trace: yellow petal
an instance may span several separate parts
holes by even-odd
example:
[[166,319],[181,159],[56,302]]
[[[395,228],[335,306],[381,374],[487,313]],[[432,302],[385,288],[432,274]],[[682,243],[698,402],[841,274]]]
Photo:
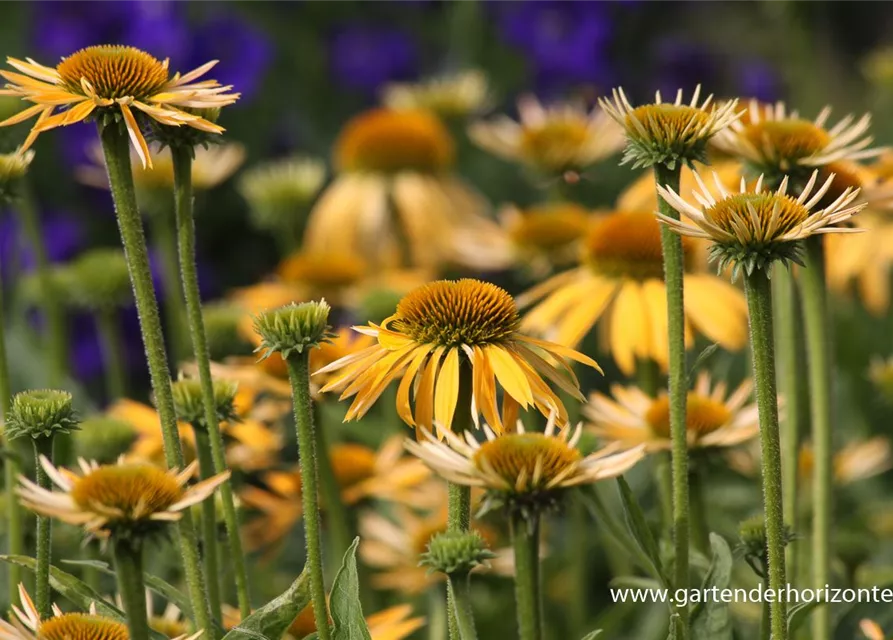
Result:
[[493,345],[489,345],[484,347],[489,362],[497,379],[505,391],[514,397],[520,404],[526,408],[533,403],[533,397],[531,389],[523,370],[518,366],[515,360],[504,348]]
[[730,284],[710,275],[691,275],[686,278],[685,285],[686,289],[684,302],[686,315],[700,332],[727,349],[734,350],[743,348],[747,342],[748,332],[746,303],[743,294]]
[[415,422],[412,415],[409,398],[412,385],[421,366],[432,349],[432,345],[422,345],[415,352],[413,358],[407,366],[397,392],[396,403],[398,414],[404,421],[411,426],[415,426]]
[[497,433],[502,433],[503,425],[496,404],[496,392],[493,372],[485,351],[476,345],[473,349],[474,354],[473,365],[473,392],[477,411],[481,413],[489,426]]
[[450,431],[458,397],[459,383],[459,367],[460,363],[458,346],[448,350],[436,382],[435,393],[435,421],[445,429]]
[[645,310],[645,306],[642,298],[640,286],[636,282],[628,281],[622,286],[614,303],[610,325],[611,329],[610,342],[612,355],[620,370],[628,376],[635,372],[635,357],[641,353],[643,344],[647,337],[647,324],[643,321]]
[[445,348],[439,345],[434,351],[424,368],[416,395],[416,404],[415,419],[417,430],[417,437],[421,435],[419,430],[423,428],[433,432],[433,416],[434,390],[437,371]]
[[655,279],[650,279],[642,283],[642,293],[643,303],[648,320],[648,330],[647,340],[649,357],[658,363],[662,371],[666,371],[668,367],[668,325],[666,288],[663,282]]
[[132,112],[128,105],[120,102],[119,104],[130,139],[144,168],[152,168],[151,156],[146,142],[140,131]]

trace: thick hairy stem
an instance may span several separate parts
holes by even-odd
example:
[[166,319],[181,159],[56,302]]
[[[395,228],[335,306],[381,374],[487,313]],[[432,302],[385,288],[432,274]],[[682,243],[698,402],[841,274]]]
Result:
[[542,609],[539,558],[539,543],[540,529],[539,514],[534,514],[527,517],[517,513],[512,515],[511,532],[515,557],[515,588],[517,615],[520,640],[542,640]]
[[148,640],[150,635],[143,572],[142,549],[140,541],[126,540],[114,540],[112,546],[118,590],[126,615],[131,640]]
[[451,594],[458,628],[461,640],[476,640],[478,638],[474,621],[469,590],[469,586],[470,578],[468,574],[462,574],[449,577],[448,588]]
[[[110,125],[100,129],[100,136],[119,227],[132,285],[147,359],[155,402],[160,418],[166,463],[169,468],[182,468],[184,463],[173,400],[170,374],[142,224],[136,201],[131,170],[129,144],[126,133],[116,126]],[[209,612],[207,594],[202,573],[195,530],[190,511],[186,509],[177,524],[177,528],[185,576],[192,606],[195,626],[210,634],[213,629]]]
[[[768,581],[769,587],[777,592],[785,588],[786,580],[785,557],[785,533],[782,488],[781,457],[772,316],[772,298],[769,278],[764,270],[756,270],[744,280],[749,314],[753,368],[760,427],[761,457],[764,501],[764,516],[767,541]],[[771,602],[771,627],[773,640],[787,640],[786,602],[782,599]]]
[[[37,515],[36,539],[35,604],[42,619],[46,619],[51,613],[49,577],[51,562],[51,548],[52,520],[49,516]],[[53,452],[54,438],[50,436],[33,439],[33,443],[36,472],[36,483],[42,488],[48,490],[52,489],[52,482],[40,461],[41,456],[53,462]]]
[[[211,615],[217,619],[221,619],[221,604],[220,573],[217,544],[218,535],[217,518],[215,501],[213,495],[201,503],[202,554]],[[210,453],[209,437],[206,429],[201,426],[194,426],[195,441],[201,479],[208,479],[215,475],[214,465]]]
[[[191,176],[192,159],[187,150],[173,149],[175,188],[175,204],[179,259],[189,327],[198,369],[206,424],[217,425],[216,405],[210,368],[210,360],[203,321],[195,253],[195,233]],[[238,517],[232,487],[233,480],[229,479],[220,486],[221,501],[231,561],[234,569],[238,604],[242,618],[250,615],[251,607],[247,568],[240,537]],[[219,429],[208,428],[209,443],[214,473],[221,473],[227,469],[223,438]]]

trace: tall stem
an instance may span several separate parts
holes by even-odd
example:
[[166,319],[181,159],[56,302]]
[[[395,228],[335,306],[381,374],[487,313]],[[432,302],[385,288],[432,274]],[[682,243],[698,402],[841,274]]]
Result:
[[131,640],[149,640],[149,626],[143,573],[142,546],[140,540],[113,540],[112,545],[118,589],[126,615]]
[[[686,424],[687,379],[684,336],[683,254],[681,237],[666,226],[661,224],[661,239],[664,262],[664,271],[667,294],[669,365],[668,385],[670,426],[672,445],[671,449],[675,562],[675,588],[687,588],[689,583],[689,499],[688,446]],[[654,166],[656,184],[678,191],[681,167],[677,164],[674,170],[659,164]],[[688,639],[689,612],[686,606],[679,609],[679,637],[683,640]],[[658,195],[659,210],[662,214],[675,219],[679,219],[679,213]]]
[[48,352],[50,357],[49,386],[56,388],[62,387],[67,374],[67,337],[63,309],[52,279],[46,247],[40,225],[39,215],[32,195],[29,189],[23,185],[21,196],[17,201],[17,208],[25,236],[32,249],[38,283],[40,290],[40,308],[45,322],[48,339]]
[[515,560],[515,590],[517,614],[520,640],[542,640],[542,609],[538,551],[540,526],[539,515],[534,513],[527,517],[515,512],[512,517],[511,530]]
[[316,442],[317,459],[321,494],[326,515],[327,527],[331,542],[331,557],[337,561],[341,558],[350,545],[353,538],[336,476],[333,469],[324,431],[321,424],[317,423],[314,430]]
[[295,420],[296,424],[302,484],[303,514],[305,528],[306,560],[310,578],[311,597],[319,640],[331,640],[331,633],[328,622],[320,536],[320,520],[317,481],[317,455],[315,448],[314,428],[309,385],[309,367],[308,354],[305,350],[302,354],[293,354],[286,359],[292,390]]
[[[468,531],[470,527],[471,515],[471,500],[470,487],[448,482],[448,531]],[[471,368],[463,365],[460,371],[459,390],[453,424],[453,431],[457,434],[461,434],[472,427],[472,418],[470,410],[472,395],[472,373]],[[452,590],[447,589],[447,609],[449,636],[450,640],[461,640],[460,631],[454,609],[453,594]]]
[[[120,232],[133,288],[154,395],[162,429],[166,462],[169,468],[182,468],[184,463],[173,400],[170,375],[143,230],[134,192],[127,135],[118,126],[110,125],[99,130]],[[201,569],[194,524],[189,510],[184,510],[178,523],[179,545],[183,560],[183,566],[192,607],[195,625],[210,635],[213,629],[209,612],[207,594]]]
[[[772,297],[769,279],[765,271],[758,269],[745,278],[745,288],[749,312],[752,355],[760,429],[765,526],[767,539],[768,575],[769,587],[777,592],[783,590],[786,582],[785,559],[785,537],[782,489],[781,458],[772,317]],[[773,640],[787,640],[786,602],[781,598],[771,604],[771,624]]]
[[476,640],[478,638],[474,621],[469,590],[470,582],[470,577],[467,573],[465,574],[450,576],[448,582],[448,588],[451,594],[458,628],[461,640]]
[[[201,506],[202,512],[201,520],[202,528],[202,554],[211,616],[221,620],[221,606],[220,577],[217,546],[218,532],[215,500],[212,496],[203,501]],[[205,427],[193,425],[200,476],[203,480],[213,477],[215,473],[214,465],[210,453],[209,436]]]
[[[4,302],[2,274],[0,272],[0,423],[4,422],[9,413],[12,393],[9,372],[5,336]],[[17,500],[9,498],[6,502],[7,532],[7,552],[11,555],[21,555],[23,548],[23,539],[21,510]],[[3,445],[5,450],[4,469],[4,487],[8,496],[12,496],[19,471],[18,458],[16,448],[11,441],[4,439]],[[8,563],[8,585],[10,604],[18,604],[18,585],[21,580],[21,567]]]
[[[51,562],[51,546],[52,520],[49,516],[37,515],[36,542],[35,602],[36,607],[42,619],[46,619],[50,614],[50,593],[49,578]],[[53,452],[54,436],[40,437],[32,440],[34,452],[37,485],[44,489],[51,490],[52,486],[51,480],[40,461],[41,456],[46,457],[51,463],[53,459]]]
[[160,209],[151,213],[147,218],[150,229],[153,245],[157,251],[159,275],[163,284],[165,323],[167,327],[169,346],[175,360],[189,355],[190,340],[186,319],[187,313],[179,274],[177,240],[174,230],[173,216],[167,209]]
[[[832,423],[833,417],[831,371],[833,366],[833,338],[829,319],[825,273],[824,246],[821,236],[813,236],[804,241],[806,267],[802,272],[802,286],[804,318],[808,358],[810,407],[814,453],[813,492],[813,530],[812,545],[813,587],[822,588],[829,582],[831,520],[833,507],[832,492]],[[830,613],[828,607],[818,607],[814,615],[813,639],[826,640],[830,637]]]
[[[191,175],[192,158],[188,150],[175,147],[172,151],[175,185],[175,204],[179,259],[189,327],[198,368],[206,423],[217,426],[216,405],[210,368],[210,361],[203,320],[195,255],[195,232]],[[239,609],[243,618],[250,616],[251,608],[247,569],[240,537],[239,526],[231,480],[227,479],[220,487],[221,500],[231,560],[234,569]],[[209,441],[214,473],[220,473],[226,470],[225,447],[220,429],[209,428]]]
[[[802,374],[800,341],[801,337],[795,283],[791,270],[781,262],[774,266],[772,281],[773,301],[775,315],[776,344],[779,367],[778,385],[781,396],[785,401],[784,418],[781,422],[783,489],[785,521],[793,526],[798,525],[798,497],[797,493],[800,441],[805,430],[806,416],[801,399],[806,391]],[[796,558],[799,545],[793,545],[787,549],[787,572],[792,577],[797,576]]]
[[103,359],[107,394],[110,400],[125,397],[127,392],[127,374],[123,359],[123,341],[116,309],[112,308],[104,308],[97,311],[95,315]]

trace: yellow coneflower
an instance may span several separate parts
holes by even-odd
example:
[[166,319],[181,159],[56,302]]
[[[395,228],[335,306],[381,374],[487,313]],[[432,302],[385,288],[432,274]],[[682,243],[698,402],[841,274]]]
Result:
[[446,118],[467,116],[480,111],[488,106],[490,98],[486,75],[481,70],[468,70],[460,72],[433,77],[418,83],[392,83],[385,86],[382,96],[382,103],[392,109],[427,110]]
[[[590,423],[589,431],[606,443],[618,443],[627,447],[645,445],[647,452],[670,450],[669,399],[665,393],[655,399],[637,388],[613,385],[610,396],[594,392],[584,410],[584,414]],[[702,373],[687,396],[686,426],[689,448],[732,447],[758,436],[759,426],[756,404],[749,403],[753,388],[752,381],[745,381],[729,394],[725,382],[712,383],[708,374]]]
[[[416,459],[403,455],[402,437],[396,436],[385,441],[378,451],[358,444],[347,443],[333,445],[328,452],[335,477],[340,489],[341,498],[345,505],[354,505],[368,499],[379,500],[421,508],[431,507],[435,498],[430,495],[430,471]],[[262,479],[267,489],[251,486],[243,489],[240,496],[245,505],[260,512],[260,516],[248,524],[245,529],[246,538],[251,548],[258,549],[276,545],[285,537],[302,515],[300,470],[296,468],[288,471],[271,471],[263,474]]]
[[57,606],[53,604],[53,616],[46,620],[42,619],[24,585],[19,584],[18,589],[21,606],[12,605],[11,623],[0,617],[0,639],[5,640],[130,640],[130,634],[127,626],[122,622],[103,616],[97,615],[95,605],[91,605],[89,613],[63,613]]
[[698,174],[694,174],[701,190],[693,195],[701,207],[692,205],[670,188],[658,185],[659,193],[672,207],[692,221],[678,220],[659,214],[658,218],[680,235],[713,240],[711,252],[721,268],[734,263],[734,274],[742,267],[749,273],[755,268],[762,268],[775,260],[798,261],[799,240],[817,234],[842,233],[854,230],[838,226],[863,208],[865,204],[853,204],[859,194],[858,189],[846,188],[834,201],[818,209],[835,178],[830,177],[813,193],[819,174],[815,171],[797,198],[787,195],[788,177],[783,178],[777,191],[763,191],[762,176],[750,190],[742,177],[739,193],[729,193],[718,178],[714,180],[719,196],[714,196]]
[[[619,210],[636,211],[658,211],[658,200],[655,188],[655,180],[652,172],[645,171],[618,196],[615,207]],[[738,187],[742,174],[742,166],[738,161],[725,160],[711,163],[709,169],[718,175],[724,186],[730,190]],[[706,168],[701,163],[695,163],[695,169],[683,166],[680,173],[680,194],[688,199],[698,186],[694,176],[694,172]]]
[[870,124],[870,115],[866,114],[858,120],[848,115],[831,128],[826,128],[831,112],[830,107],[825,107],[813,121],[801,118],[796,111],[789,112],[781,101],[768,108],[755,101],[751,101],[745,117],[718,134],[714,140],[715,146],[752,166],[757,172],[780,176],[796,169],[808,169],[843,160],[857,160],[877,156],[882,150],[868,148],[874,139],[867,134]]
[[580,245],[594,219],[592,214],[583,207],[573,203],[562,202],[538,205],[524,209],[513,206],[506,206],[500,214],[500,222],[511,245],[515,264],[526,268],[535,274],[546,274],[556,266],[563,266],[574,261],[579,253]]
[[[134,147],[144,166],[151,166],[150,153],[136,116],[140,114],[164,125],[175,126],[185,125],[208,133],[221,133],[224,129],[202,117],[183,109],[214,109],[234,103],[240,95],[229,92],[232,86],[222,86],[214,80],[197,81],[218,63],[211,61],[183,75],[170,76],[167,59],[161,61],[134,47],[118,45],[103,45],[84,48],[65,58],[54,68],[44,66],[29,58],[24,61],[7,57],[7,63],[22,73],[6,71],[0,73],[8,82],[0,94],[18,96],[34,105],[1,122],[0,127],[16,124],[35,116],[39,117],[21,150],[29,148],[40,132],[83,121],[95,113],[112,117],[120,113]],[[52,114],[58,108],[65,108],[60,113]]]
[[476,144],[497,156],[523,164],[537,171],[551,174],[578,173],[620,151],[624,145],[623,131],[597,108],[588,111],[580,105],[571,103],[558,104],[547,107],[531,96],[526,96],[518,102],[519,122],[504,115],[489,122],[474,123],[469,129],[469,135]]
[[[420,556],[426,552],[428,543],[435,534],[447,531],[446,489],[441,483],[438,487],[442,504],[441,508],[422,514],[400,506],[390,510],[390,516],[375,512],[367,512],[361,515],[359,525],[361,539],[359,554],[364,563],[375,570],[370,579],[372,586],[379,589],[397,591],[406,595],[415,595],[425,592],[431,585],[443,580],[445,576],[440,573],[429,573],[426,567],[419,564]],[[478,521],[471,528],[479,532],[492,548],[497,540],[496,533]],[[510,563],[503,563],[500,567],[507,570]]]
[[627,98],[622,88],[614,89],[612,99],[600,99],[599,103],[603,110],[621,126],[627,135],[627,144],[623,162],[633,162],[634,167],[661,164],[673,169],[678,164],[689,164],[705,160],[706,144],[716,133],[726,128],[739,117],[736,99],[717,105],[712,103],[712,94],[700,103],[701,88],[698,84],[689,103],[684,104],[682,89],[678,91],[673,102],[664,102],[659,91],[655,95],[654,103],[633,107]]
[[[425,625],[425,617],[413,617],[412,605],[395,605],[374,614],[368,615],[365,619],[371,640],[403,640]],[[286,636],[300,640],[316,632],[316,625],[312,603],[303,609],[289,627]]]
[[428,465],[439,475],[456,484],[482,488],[492,492],[521,498],[526,501],[538,500],[567,488],[620,476],[644,457],[644,446],[623,449],[615,444],[586,456],[576,447],[582,432],[582,424],[557,430],[554,413],[549,419],[543,432],[527,432],[519,420],[516,432],[497,435],[490,429],[485,427],[486,439],[482,444],[468,434],[464,438],[444,431],[445,442],[425,430],[426,440],[422,442],[407,441],[405,447]]
[[[211,189],[222,183],[235,173],[245,160],[245,147],[238,143],[224,143],[213,145],[195,147],[192,165],[192,185],[195,190],[203,191]],[[157,190],[162,189],[169,191],[173,188],[174,178],[172,156],[169,148],[160,148],[154,144],[149,144],[151,163],[148,167],[132,162],[134,183],[137,189]],[[107,190],[109,186],[105,165],[105,159],[100,145],[92,145],[87,152],[93,164],[78,168],[77,173],[78,179],[85,184]]]
[[183,510],[206,499],[231,474],[227,471],[189,487],[183,488],[195,472],[196,462],[179,472],[175,470],[164,471],[151,464],[121,462],[115,465],[100,465],[79,459],[80,474],[55,467],[46,457],[41,457],[40,462],[44,470],[61,492],[46,490],[23,476],[18,491],[23,505],[40,514],[56,518],[68,523],[82,526],[90,534],[101,538],[127,531],[151,532],[161,524],[178,520]]
[[[164,447],[161,424],[157,411],[150,406],[128,399],[120,399],[109,407],[106,413],[107,417],[121,421],[132,426],[136,434],[136,438],[128,453],[130,459],[148,462],[161,467],[166,466],[164,454]],[[184,446],[184,456],[188,461],[195,458],[195,445],[193,431],[189,425],[178,421],[179,438]]]
[[[563,425],[567,418],[565,407],[543,378],[547,379],[575,397],[582,398],[568,361],[573,360],[594,368],[600,368],[594,360],[569,348],[519,333],[520,320],[515,302],[507,292],[492,284],[470,279],[455,281],[439,281],[418,287],[401,300],[394,314],[378,325],[373,323],[354,329],[378,339],[376,344],[324,367],[316,374],[338,372],[320,391],[342,390],[341,399],[355,396],[345,420],[362,417],[390,383],[401,377],[397,395],[397,411],[406,424],[431,430],[435,420],[447,431],[451,428],[459,399],[460,370],[469,367],[472,383],[470,407],[461,406],[460,411],[470,411],[476,425],[481,414],[498,432],[504,428],[496,406],[497,381],[504,391],[503,409],[512,424],[519,407],[534,407],[546,416],[556,410]],[[415,413],[410,408],[410,390],[414,395]]]
[[151,629],[173,640],[186,635],[189,629],[189,622],[183,615],[182,611],[173,602],[168,602],[163,611],[159,614],[154,613],[152,593],[147,590],[146,596],[147,606],[147,610],[149,614],[148,622]]
[[[497,230],[496,224],[485,216],[487,205],[483,197],[451,173],[454,162],[454,143],[445,126],[430,112],[382,109],[376,109],[358,115],[346,124],[337,141],[334,154],[337,177],[322,194],[310,214],[305,235],[305,248],[312,252],[358,253],[375,266],[413,265],[432,268],[458,262],[474,268],[500,268],[504,258],[492,249],[490,240]],[[455,232],[473,230],[480,251],[459,253]]]
[[367,263],[355,254],[340,254],[329,252],[313,252],[299,251],[285,258],[277,268],[277,274],[283,282],[304,289],[302,299],[317,299],[324,298],[333,304],[338,306],[347,291],[363,279],[367,272]]
[[[576,346],[602,318],[608,319],[604,334],[608,348],[621,371],[628,375],[634,372],[637,358],[655,360],[665,371],[668,366],[667,307],[659,224],[651,211],[617,211],[600,218],[592,225],[584,243],[580,266],[552,277],[528,291],[519,298],[519,304],[526,307],[535,304],[523,317],[521,328],[571,347]],[[684,277],[686,321],[689,327],[687,341],[692,342],[691,327],[728,349],[741,349],[747,342],[747,309],[743,296],[739,290],[714,275],[694,272],[696,257],[693,243],[684,240],[683,247],[687,271]]]

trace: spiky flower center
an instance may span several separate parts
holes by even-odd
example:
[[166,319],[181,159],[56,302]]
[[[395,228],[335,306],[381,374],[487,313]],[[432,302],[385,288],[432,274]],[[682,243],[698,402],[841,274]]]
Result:
[[278,269],[280,277],[287,281],[306,285],[317,291],[326,292],[351,286],[361,279],[365,272],[366,264],[361,258],[348,254],[314,254],[300,253],[292,256],[284,260]]
[[509,234],[514,243],[522,247],[528,247],[548,252],[563,248],[583,237],[590,224],[590,217],[585,209],[572,203],[552,204],[529,209],[510,225]]
[[126,625],[110,619],[95,615],[75,613],[69,613],[50,618],[40,624],[37,631],[37,637],[41,640],[129,640],[129,633]]
[[492,470],[513,487],[522,486],[529,488],[544,487],[561,475],[566,473],[581,460],[582,456],[579,451],[562,439],[538,433],[520,433],[506,435],[483,443],[474,456],[474,462],[479,469]]
[[84,48],[62,60],[56,68],[68,90],[78,94],[85,94],[80,80],[86,78],[99,98],[112,99],[131,97],[138,99],[144,99],[157,93],[168,83],[169,75],[167,66],[153,56],[134,47],[115,45],[101,45]]
[[183,497],[183,490],[174,476],[146,463],[103,466],[77,480],[72,487],[71,496],[77,505],[85,510],[95,510],[115,520],[133,521],[146,519],[153,514],[163,512]]
[[423,111],[377,109],[358,115],[346,124],[336,143],[335,154],[336,164],[341,170],[386,173],[409,171],[436,173],[451,166],[454,158],[454,144],[448,130],[434,115]]
[[704,211],[705,219],[727,232],[741,237],[742,229],[746,236],[752,238],[763,237],[771,223],[773,227],[772,237],[764,238],[764,242],[770,242],[792,230],[808,218],[810,212],[792,197],[769,192],[761,193],[744,193],[732,195],[723,199]]
[[588,121],[581,119],[552,119],[532,127],[525,127],[522,132],[520,144],[523,154],[533,162],[549,169],[564,169],[568,158],[585,145],[590,136]]
[[393,329],[410,335],[417,343],[434,344],[450,347],[461,344],[480,345],[501,342],[510,338],[518,329],[520,320],[514,299],[505,291],[498,286],[472,279],[463,279],[456,281],[438,281],[421,286],[411,292],[399,302],[394,316]]
[[[731,412],[724,404],[713,399],[690,391],[687,396],[686,419],[686,429],[690,436],[698,438],[713,432],[727,424],[731,418]],[[670,438],[669,400],[667,396],[662,396],[653,402],[645,415],[645,419],[655,435],[664,438]]]
[[743,129],[742,134],[756,148],[765,152],[770,156],[779,160],[794,161],[811,156],[825,149],[832,139],[829,133],[822,128],[807,120],[799,119],[785,119],[783,120],[766,120],[748,125]]
[[331,450],[331,462],[334,474],[340,487],[344,488],[352,486],[373,476],[375,472],[375,463],[376,459],[375,452],[364,446],[355,444],[341,444]]
[[[585,240],[584,251],[584,261],[597,274],[614,278],[626,278],[638,280],[663,278],[663,258],[659,223],[653,213],[645,211],[619,211],[604,217],[593,224]],[[690,266],[693,259],[692,245],[690,240],[683,238],[683,249],[686,265]]]
[[701,137],[710,124],[711,120],[711,113],[702,109],[683,105],[662,104],[643,105],[634,109],[626,116],[625,125],[631,136],[665,144],[672,144],[676,142],[689,142]]

